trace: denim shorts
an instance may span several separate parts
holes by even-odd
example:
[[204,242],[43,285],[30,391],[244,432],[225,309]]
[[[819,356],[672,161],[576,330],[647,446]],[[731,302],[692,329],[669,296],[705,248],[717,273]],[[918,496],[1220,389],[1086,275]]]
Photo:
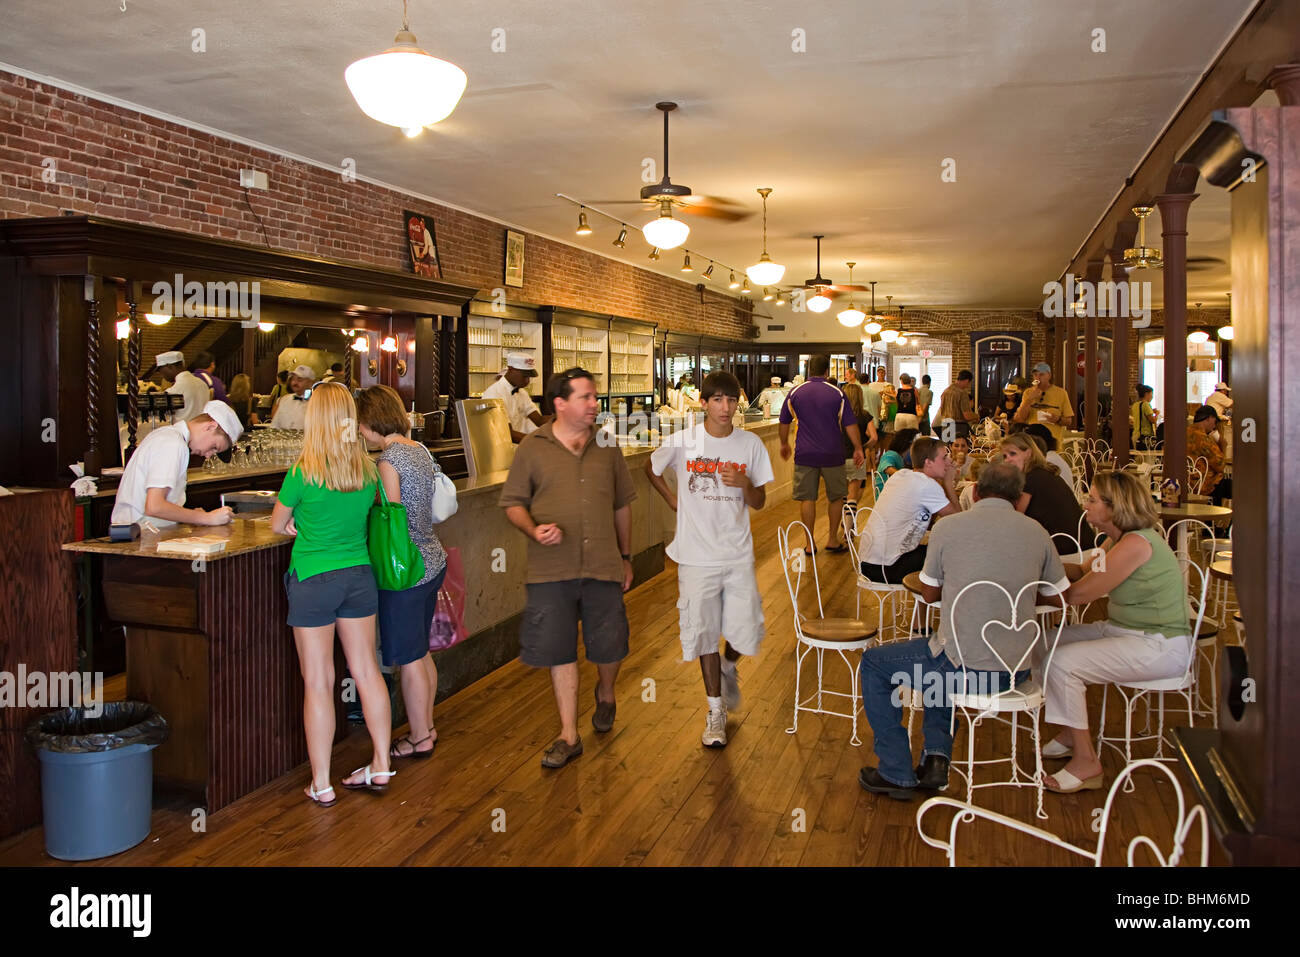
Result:
[[429,636],[436,608],[438,591],[446,575],[446,567],[427,583],[399,591],[380,590],[378,602],[378,619],[382,659],[384,666],[398,666],[420,661],[429,651]]
[[378,607],[378,592],[372,568],[367,564],[320,573],[300,582],[295,571],[286,572],[284,579],[289,608],[287,623],[290,627],[310,628],[331,625],[339,618],[363,618],[376,614]]

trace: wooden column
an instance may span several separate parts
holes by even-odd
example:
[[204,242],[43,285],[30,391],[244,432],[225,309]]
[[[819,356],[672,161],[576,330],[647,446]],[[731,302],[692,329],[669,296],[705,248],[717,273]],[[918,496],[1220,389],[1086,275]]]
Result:
[[[1085,314],[1084,407],[1082,416],[1078,416],[1076,411],[1076,426],[1081,420],[1087,439],[1098,439],[1098,386],[1097,353],[1098,321],[1097,314],[1098,304],[1094,296],[1092,307]],[[1101,280],[1104,263],[1100,260],[1089,260],[1086,276],[1095,294],[1097,283]],[[1071,396],[1072,403],[1075,396]]]
[[102,293],[102,281],[97,277],[88,275],[85,279],[85,296],[88,306],[86,334],[86,411],[87,445],[83,458],[84,475],[97,477],[101,474],[103,461],[99,437],[101,384],[100,380],[101,330],[99,299]]
[[[1112,443],[1117,469],[1128,463],[1131,442],[1128,413],[1131,406],[1128,355],[1130,326],[1133,321],[1132,317],[1118,317],[1114,320],[1112,348]],[[1127,283],[1129,279],[1128,269],[1121,265],[1125,249],[1131,247],[1136,233],[1136,218],[1131,216],[1120,224],[1108,255],[1111,263],[1111,281],[1115,283]],[[1144,306],[1149,308],[1151,304],[1144,299]],[[1130,311],[1132,311],[1132,301],[1130,297]]]
[[1164,479],[1174,478],[1180,486],[1180,504],[1186,503],[1187,485],[1186,439],[1187,425],[1186,274],[1187,239],[1186,225],[1189,207],[1198,194],[1187,192],[1167,192],[1155,198],[1162,218],[1164,328],[1165,420],[1163,467]]
[[[1060,383],[1067,393],[1072,407],[1077,405],[1076,362],[1078,323],[1071,301],[1066,303],[1067,312],[1065,320],[1065,339],[1063,345]],[[1074,428],[1078,428],[1080,421],[1076,416]]]

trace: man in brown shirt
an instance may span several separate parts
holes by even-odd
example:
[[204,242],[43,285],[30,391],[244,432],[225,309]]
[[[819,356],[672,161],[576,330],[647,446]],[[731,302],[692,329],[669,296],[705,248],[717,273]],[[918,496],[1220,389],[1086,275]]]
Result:
[[530,539],[528,549],[527,600],[520,637],[522,663],[549,668],[562,726],[561,734],[541,759],[544,767],[559,768],[584,751],[577,727],[579,673],[576,660],[579,616],[588,660],[597,665],[599,680],[593,726],[598,733],[611,730],[615,715],[615,681],[621,662],[628,652],[628,624],[622,596],[633,579],[630,550],[630,502],[636,497],[622,450],[597,442],[594,424],[599,402],[591,373],[575,367],[551,378],[547,391],[555,410],[555,418],[521,440],[499,501],[510,521]]
[[968,438],[971,428],[978,420],[972,397],[973,375],[970,370],[961,370],[955,382],[941,394],[939,415],[934,418],[933,425],[942,440],[949,443],[957,437]]

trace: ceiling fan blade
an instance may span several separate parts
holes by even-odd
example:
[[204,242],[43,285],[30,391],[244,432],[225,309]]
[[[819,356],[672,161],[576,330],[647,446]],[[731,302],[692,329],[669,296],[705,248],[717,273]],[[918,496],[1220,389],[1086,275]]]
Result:
[[868,287],[862,285],[838,284],[832,284],[829,288],[838,293],[859,292],[864,292],[868,291]]
[[588,201],[587,206],[627,205],[645,206],[651,208],[657,205],[655,201],[647,200],[620,200],[600,200]]
[[732,201],[716,197],[692,195],[676,200],[675,205],[682,213],[707,218],[719,219],[733,222],[742,220],[754,215],[752,211]]

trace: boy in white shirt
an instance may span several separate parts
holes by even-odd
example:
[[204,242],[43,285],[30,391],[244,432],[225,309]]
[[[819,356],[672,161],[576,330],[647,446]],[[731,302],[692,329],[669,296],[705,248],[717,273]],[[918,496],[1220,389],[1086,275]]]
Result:
[[[764,619],[756,579],[748,508],[759,509],[765,505],[765,485],[774,479],[770,458],[760,438],[732,425],[741,389],[736,378],[728,372],[715,372],[706,377],[699,396],[705,411],[705,423],[670,436],[645,464],[649,480],[677,514],[676,535],[665,551],[679,565],[679,623],[684,662],[699,658],[709,709],[702,741],[706,747],[725,747],[727,710],[739,708],[740,695],[736,663],[742,655],[756,656],[764,635]],[[662,476],[671,467],[678,481],[675,492]],[[719,636],[725,634],[724,655],[718,655]]]

